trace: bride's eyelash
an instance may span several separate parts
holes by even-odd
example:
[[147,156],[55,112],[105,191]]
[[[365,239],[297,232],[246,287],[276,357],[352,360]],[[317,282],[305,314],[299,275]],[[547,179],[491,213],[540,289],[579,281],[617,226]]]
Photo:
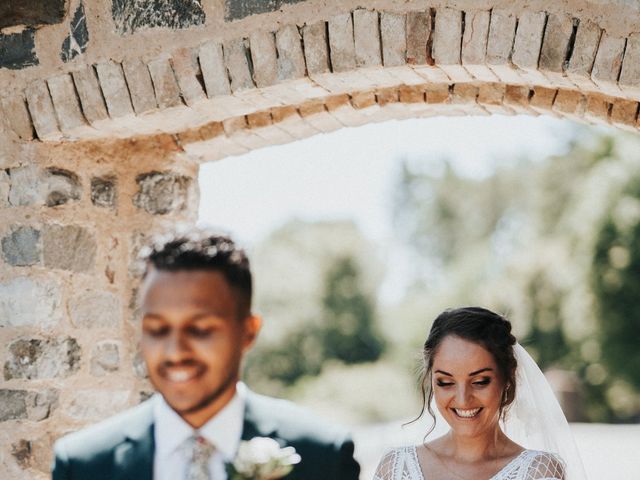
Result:
[[437,386],[444,387],[453,385],[453,383],[451,382],[445,382],[441,380],[437,380],[436,383]]

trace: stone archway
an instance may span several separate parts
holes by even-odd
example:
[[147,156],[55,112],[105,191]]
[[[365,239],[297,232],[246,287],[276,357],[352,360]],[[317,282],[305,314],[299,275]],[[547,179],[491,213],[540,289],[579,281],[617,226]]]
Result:
[[198,197],[195,181],[200,163],[345,127],[391,119],[439,115],[550,114],[637,131],[640,94],[640,8],[636,2],[619,0],[529,1],[482,0],[396,1],[281,0],[275,1],[195,0],[188,5],[169,0],[150,13],[143,8],[148,2],[60,0],[61,10],[33,10],[28,18],[10,7],[0,7],[0,110],[0,239],[0,341],[4,380],[0,393],[0,466],[12,479],[47,472],[53,438],[137,402],[150,391],[136,353],[135,290],[139,273],[133,260],[144,236],[176,221],[195,222]]

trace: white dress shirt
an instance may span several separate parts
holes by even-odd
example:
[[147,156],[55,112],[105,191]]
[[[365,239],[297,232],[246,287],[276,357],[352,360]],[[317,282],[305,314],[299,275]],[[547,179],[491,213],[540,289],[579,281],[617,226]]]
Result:
[[196,431],[171,408],[160,394],[155,394],[154,417],[155,422],[154,437],[155,442],[154,465],[154,480],[178,480],[183,479],[190,459],[190,453],[187,440],[195,434],[200,434],[217,448],[209,463],[211,478],[227,480],[224,464],[233,460],[236,454],[241,438],[243,426],[246,392],[246,388],[243,383],[238,383],[236,393],[230,402],[216,415]]

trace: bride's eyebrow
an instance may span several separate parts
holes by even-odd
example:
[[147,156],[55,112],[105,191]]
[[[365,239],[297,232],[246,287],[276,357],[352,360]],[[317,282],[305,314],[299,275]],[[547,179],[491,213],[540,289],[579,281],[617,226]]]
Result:
[[453,375],[447,372],[440,370],[435,370],[434,374],[435,373],[439,373],[450,377],[453,377]]
[[488,367],[475,371],[470,373],[469,372],[469,376],[474,376],[487,371],[493,371],[493,369]]

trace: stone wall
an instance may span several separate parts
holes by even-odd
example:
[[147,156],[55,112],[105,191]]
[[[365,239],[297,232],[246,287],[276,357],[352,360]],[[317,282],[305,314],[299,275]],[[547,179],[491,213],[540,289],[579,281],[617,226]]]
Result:
[[197,214],[197,175],[199,163],[364,123],[432,115],[547,114],[637,131],[640,94],[640,4],[631,0],[407,0],[193,0],[189,2],[173,0],[9,0],[0,4],[0,332],[2,379],[0,390],[0,473],[3,479],[47,476],[53,439],[141,401],[150,391],[138,353],[135,296],[140,270],[134,259],[146,236],[176,222],[194,222]]

